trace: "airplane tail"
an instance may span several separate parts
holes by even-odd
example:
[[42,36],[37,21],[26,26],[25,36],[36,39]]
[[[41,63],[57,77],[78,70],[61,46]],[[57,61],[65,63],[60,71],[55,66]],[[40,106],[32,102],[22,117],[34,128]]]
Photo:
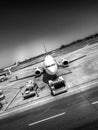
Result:
[[43,41],[43,45],[45,52],[46,55],[47,53],[47,51],[44,43]]

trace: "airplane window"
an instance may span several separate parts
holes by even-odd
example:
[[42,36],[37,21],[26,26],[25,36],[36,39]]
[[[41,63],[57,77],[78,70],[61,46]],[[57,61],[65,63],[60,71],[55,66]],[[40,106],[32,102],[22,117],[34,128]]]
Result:
[[56,65],[55,64],[54,62],[53,64],[46,66],[46,68]]

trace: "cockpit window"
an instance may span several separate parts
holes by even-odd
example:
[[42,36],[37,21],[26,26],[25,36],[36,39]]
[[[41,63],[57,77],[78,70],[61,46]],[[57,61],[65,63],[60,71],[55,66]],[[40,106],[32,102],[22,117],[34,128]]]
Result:
[[51,64],[45,67],[48,68],[55,65],[55,63]]

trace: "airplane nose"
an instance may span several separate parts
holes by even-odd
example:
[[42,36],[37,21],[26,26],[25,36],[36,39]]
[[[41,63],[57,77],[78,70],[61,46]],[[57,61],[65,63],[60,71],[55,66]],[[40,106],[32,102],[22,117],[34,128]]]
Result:
[[57,67],[55,66],[50,67],[48,68],[48,72],[52,75],[56,74],[57,72]]

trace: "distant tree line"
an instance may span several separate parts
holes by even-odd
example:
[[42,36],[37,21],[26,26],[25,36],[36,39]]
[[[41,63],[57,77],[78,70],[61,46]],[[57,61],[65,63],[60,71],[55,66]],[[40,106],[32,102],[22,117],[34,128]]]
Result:
[[61,47],[57,49],[62,49],[71,45],[82,42],[85,42],[89,40],[94,40],[92,39],[98,38],[98,33],[91,35],[82,39],[78,39],[78,40],[72,42],[65,45],[61,45]]

